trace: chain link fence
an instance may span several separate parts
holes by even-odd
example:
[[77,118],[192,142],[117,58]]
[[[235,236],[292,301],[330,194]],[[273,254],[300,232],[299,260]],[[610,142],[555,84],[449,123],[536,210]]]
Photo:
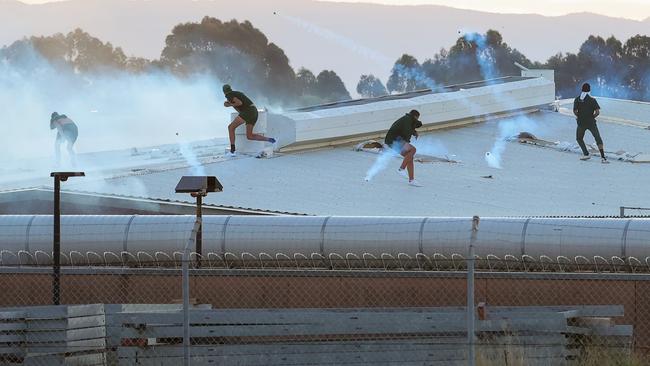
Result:
[[468,252],[448,256],[420,253],[415,256],[393,254],[370,256],[363,253],[254,255],[225,253],[202,256],[180,252],[151,262],[143,255],[115,255],[120,261],[66,265],[61,270],[60,306],[52,306],[52,268],[35,263],[0,266],[0,365],[178,365],[189,359],[192,365],[573,365],[646,365],[650,340],[650,275],[629,260],[565,258],[487,255],[489,247],[472,254],[472,240],[467,241]]

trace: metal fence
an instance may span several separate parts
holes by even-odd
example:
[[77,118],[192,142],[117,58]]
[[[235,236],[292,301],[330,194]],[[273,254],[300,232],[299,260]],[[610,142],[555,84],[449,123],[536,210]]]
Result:
[[[34,265],[2,266],[0,270],[0,365],[175,365],[187,362],[193,365],[587,365],[623,365],[644,364],[650,345],[650,275],[631,271],[625,259],[620,266],[585,264],[555,259],[526,261],[515,257],[491,259],[474,256],[471,238],[466,251],[452,258],[413,257],[309,256],[230,257],[202,258],[190,255],[191,237],[185,252],[151,268],[129,260],[120,266],[63,266],[60,279],[60,306],[52,306],[52,268]],[[475,221],[472,231],[481,230]]]

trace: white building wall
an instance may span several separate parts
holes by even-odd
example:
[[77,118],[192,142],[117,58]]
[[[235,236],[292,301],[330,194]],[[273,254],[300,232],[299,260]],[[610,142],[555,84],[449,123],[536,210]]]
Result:
[[[291,112],[280,115],[268,115],[268,128],[277,130],[276,134],[281,135],[281,147],[287,146],[350,139],[354,137],[364,137],[384,133],[394,121],[412,109],[418,109],[421,113],[421,120],[426,128],[446,124],[455,121],[468,120],[478,116],[506,113],[512,111],[529,109],[555,101],[555,86],[553,82],[544,78],[537,78],[463,90],[454,92],[430,94],[407,99],[391,100],[304,112]],[[273,127],[276,123],[282,127]]]

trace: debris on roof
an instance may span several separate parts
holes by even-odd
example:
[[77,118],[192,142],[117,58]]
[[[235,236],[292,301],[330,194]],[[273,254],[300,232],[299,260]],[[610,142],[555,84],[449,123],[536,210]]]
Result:
[[[367,140],[369,141],[362,142],[356,145],[353,149],[354,151],[371,153],[374,154],[381,154],[387,147],[377,141],[373,140]],[[421,163],[432,163],[436,162],[453,163],[461,163],[453,159],[449,155],[443,156],[435,156],[423,154],[416,153],[414,161]],[[399,159],[399,156],[395,156],[395,158]]]
[[[536,138],[531,134],[523,133],[518,136],[519,143],[531,145],[546,148],[550,148],[558,151],[582,154],[582,153],[577,143],[561,142],[552,142]],[[610,160],[615,160],[636,163],[642,163],[650,162],[650,154],[638,153],[630,153],[620,150],[614,152],[605,150],[605,156]],[[593,143],[591,144],[586,144],[588,149],[591,154],[600,156],[599,148]]]

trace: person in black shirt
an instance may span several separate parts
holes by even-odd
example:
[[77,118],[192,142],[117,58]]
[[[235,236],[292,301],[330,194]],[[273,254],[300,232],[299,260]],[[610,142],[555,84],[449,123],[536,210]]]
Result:
[[411,136],[420,136],[416,130],[423,125],[419,120],[420,113],[416,110],[412,110],[393,123],[387,133],[385,139],[385,143],[404,157],[403,161],[398,171],[399,174],[408,177],[409,185],[420,187],[422,186],[414,179],[414,164],[413,162],[416,149],[410,142]]
[[224,103],[224,107],[234,107],[239,114],[229,125],[228,127],[230,143],[230,156],[235,156],[235,129],[244,123],[246,126],[246,135],[248,140],[264,141],[275,145],[276,141],[274,138],[268,138],[262,135],[253,133],[253,129],[258,117],[258,112],[257,108],[249,98],[244,93],[237,91],[233,91],[230,85],[227,84],[222,87],[226,100]]
[[576,117],[577,122],[576,139],[583,153],[581,160],[587,160],[591,158],[583,139],[586,131],[589,130],[594,137],[600,153],[602,163],[608,163],[604,150],[603,142],[596,123],[596,117],[598,117],[600,113],[600,107],[596,99],[590,96],[590,84],[586,83],[582,85],[582,92],[580,96],[575,98],[574,103],[573,112]]

